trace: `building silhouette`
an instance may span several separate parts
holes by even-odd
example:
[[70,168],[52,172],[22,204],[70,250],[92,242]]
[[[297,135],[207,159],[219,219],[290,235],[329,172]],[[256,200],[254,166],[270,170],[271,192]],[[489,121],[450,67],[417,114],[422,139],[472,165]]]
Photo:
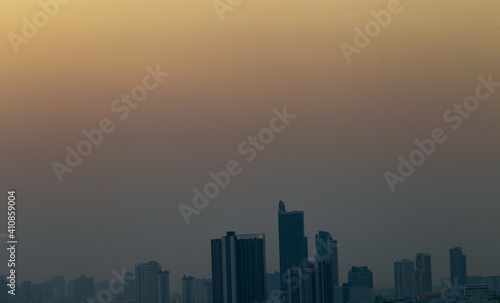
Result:
[[299,265],[292,265],[287,271],[287,294],[286,298],[288,303],[311,303],[315,302],[316,289],[315,272],[315,266],[314,262],[304,262]]
[[452,284],[457,285],[465,285],[467,282],[467,275],[466,256],[462,254],[462,247],[456,247],[451,249],[450,249],[449,253],[450,257],[450,280]]
[[195,278],[191,276],[186,277],[186,275],[184,275],[182,279],[182,302],[185,303],[197,303],[196,298],[196,289]]
[[345,295],[344,302],[348,302],[359,303],[357,302],[371,303],[374,301],[373,284],[373,273],[369,270],[367,266],[358,267],[352,266],[348,273],[348,283],[344,285],[344,289],[343,291]]
[[213,300],[212,290],[212,286],[211,279],[199,279],[192,276],[188,276],[184,275],[182,279],[182,289],[183,303],[209,303]]
[[206,279],[204,285],[204,296],[206,300],[205,302],[208,303],[213,303],[213,297],[212,288],[213,290],[212,284],[212,280],[210,279]]
[[161,266],[155,261],[149,261],[151,262],[138,264],[135,267],[135,285],[136,303],[158,303],[160,299],[160,283],[159,274],[161,271]]
[[332,303],[334,299],[334,287],[338,285],[338,262],[337,241],[333,240],[330,234],[325,231],[320,231],[315,238],[316,242],[315,269],[315,289],[316,303]]
[[64,276],[55,276],[51,278],[52,285],[53,289],[53,301],[57,303],[58,302],[62,302],[65,297],[66,292],[65,291],[66,287],[65,280]]
[[337,240],[333,240],[333,239],[329,233],[325,231],[319,231],[316,237],[316,253],[320,258],[321,260],[325,259],[330,262],[332,262],[333,268],[333,282],[334,286],[339,286],[339,282],[338,259],[338,245]]
[[124,276],[124,282],[125,282],[123,294],[125,300],[134,299],[135,297],[135,279],[134,274],[130,272],[126,272]]
[[395,289],[395,293],[396,299],[412,299],[416,298],[416,291],[415,268],[415,263],[407,259],[403,259],[394,263],[394,273]]
[[372,271],[369,270],[367,266],[358,267],[352,266],[348,273],[348,281],[349,287],[360,287],[373,288],[373,275]]
[[415,260],[416,268],[416,288],[417,294],[426,293],[432,293],[432,279],[431,262],[431,258],[430,254],[422,253],[418,253],[416,256],[416,262]]
[[74,282],[75,292],[75,300],[79,302],[83,300],[83,301],[87,302],[87,298],[93,298],[94,296],[94,282],[93,278],[87,277],[83,275],[78,278],[75,278]]
[[160,271],[158,274],[159,284],[159,302],[162,303],[170,303],[170,286],[169,271],[165,270],[164,271]]
[[254,301],[261,302],[267,300],[266,285],[265,239],[264,234],[255,234],[237,235],[234,231],[230,231],[220,239],[211,239],[212,265],[212,285],[213,303],[253,303]]
[[287,282],[286,275],[289,268],[294,265],[299,265],[301,261],[306,262],[308,257],[307,246],[307,237],[305,237],[304,228],[304,213],[301,211],[286,211],[285,205],[283,201],[279,201],[278,217],[279,233],[279,246],[280,268],[280,273],[282,277],[281,282],[281,290],[285,293],[287,293]]

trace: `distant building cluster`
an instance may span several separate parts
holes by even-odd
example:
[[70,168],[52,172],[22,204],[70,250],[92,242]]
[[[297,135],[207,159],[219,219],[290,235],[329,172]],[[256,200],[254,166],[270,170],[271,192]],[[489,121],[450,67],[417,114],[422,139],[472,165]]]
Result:
[[96,283],[93,278],[82,275],[68,281],[62,276],[56,276],[42,283],[22,282],[17,288],[16,296],[7,295],[8,285],[6,276],[0,276],[0,303],[387,303],[391,302],[458,303],[500,303],[500,276],[468,276],[466,258],[460,246],[449,250],[450,277],[441,280],[441,287],[433,287],[431,255],[426,253],[417,253],[414,260],[402,259],[394,262],[394,288],[385,288],[374,289],[374,274],[367,266],[352,266],[347,273],[347,282],[339,283],[339,244],[327,231],[318,231],[315,236],[315,254],[310,258],[308,254],[308,239],[305,235],[304,213],[300,211],[287,211],[284,203],[280,200],[278,210],[279,254],[279,272],[267,273],[265,234],[238,234],[234,231],[229,231],[224,235],[211,241],[211,260],[212,278],[202,279],[187,275],[182,276],[182,294],[170,293],[170,273],[155,261],[137,264],[134,272],[113,273],[112,279]]

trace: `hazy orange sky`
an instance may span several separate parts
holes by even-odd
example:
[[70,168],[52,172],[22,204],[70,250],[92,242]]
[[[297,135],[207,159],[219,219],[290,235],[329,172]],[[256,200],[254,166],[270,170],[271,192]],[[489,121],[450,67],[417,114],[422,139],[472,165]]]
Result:
[[[2,190],[15,187],[19,196],[20,279],[39,281],[60,273],[70,278],[83,274],[107,280],[111,270],[154,259],[170,271],[174,291],[178,291],[182,274],[210,277],[209,241],[235,229],[238,233],[266,233],[267,271],[278,269],[277,203],[283,199],[289,208],[305,210],[306,230],[312,255],[315,232],[325,230],[341,243],[339,257],[341,282],[345,282],[349,266],[368,265],[374,272],[375,285],[393,285],[392,262],[402,258],[413,258],[418,251],[432,253],[435,284],[449,275],[448,248],[461,245],[468,256],[469,274],[500,275],[498,231],[500,151],[500,89],[454,132],[442,119],[443,112],[475,91],[480,75],[500,81],[500,1],[401,0],[402,11],[348,64],[339,46],[341,42],[353,43],[355,26],[362,28],[374,18],[369,11],[386,9],[389,1],[333,0],[245,0],[221,21],[211,1],[133,1],[71,0],[16,53],[7,36],[11,32],[20,35],[24,16],[30,20],[41,9],[37,1],[1,1],[0,8],[0,140]],[[187,227],[176,206],[192,198],[191,189],[209,182],[208,171],[222,170],[229,159],[241,159],[236,146],[270,122],[273,109],[285,107],[298,116],[218,197]],[[436,126],[445,129],[450,138],[394,193],[389,190],[382,173],[397,170],[397,155],[407,155],[415,146],[413,140],[427,138]],[[117,128],[60,184],[51,167],[52,161],[64,161],[66,145],[74,146],[83,138],[82,129],[95,128],[103,117],[111,118]],[[111,102],[141,83],[148,65],[171,74],[122,122],[110,110]],[[6,226],[3,208],[0,226]]]

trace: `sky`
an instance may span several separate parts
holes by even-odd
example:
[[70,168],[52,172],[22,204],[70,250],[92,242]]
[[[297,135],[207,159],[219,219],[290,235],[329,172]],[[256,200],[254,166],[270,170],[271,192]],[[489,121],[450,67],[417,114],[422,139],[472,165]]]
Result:
[[[170,271],[173,292],[179,292],[183,274],[204,278],[211,277],[210,239],[219,238],[231,229],[239,233],[266,233],[267,272],[279,270],[277,204],[282,199],[290,210],[304,210],[310,257],[314,252],[314,235],[321,230],[329,231],[339,243],[340,282],[346,282],[349,267],[367,265],[374,273],[374,286],[393,286],[393,262],[423,252],[432,254],[434,285],[449,275],[448,249],[461,245],[468,259],[468,275],[500,275],[498,257],[500,153],[500,86],[482,87],[481,94],[489,93],[465,119],[447,112],[477,93],[480,77],[500,82],[500,2],[492,0],[464,1],[401,0],[388,22],[362,46],[359,32],[376,22],[375,16],[395,5],[391,0],[269,1],[215,2],[228,10],[217,11],[212,1],[105,1],[90,0],[59,2],[45,23],[39,1],[1,1],[0,6],[0,108],[0,179],[3,201],[0,215],[1,234],[7,231],[7,189],[17,190],[18,280],[42,281],[57,274],[71,279],[84,273],[98,281],[112,278],[112,269],[132,271],[135,264],[155,260]],[[186,225],[179,209],[181,203],[193,207],[193,188],[201,189],[212,180],[208,173],[221,171],[234,159],[242,170]],[[114,127],[78,166],[59,180],[53,168],[54,161],[66,166],[67,145],[74,149],[85,137],[81,131],[98,128],[103,118]],[[446,136],[403,183],[397,181],[392,192],[384,173],[398,174],[399,155],[406,159],[418,147],[413,141],[429,139],[436,127]],[[237,147],[262,131],[284,108],[293,117],[249,163]],[[134,103],[125,118],[111,108],[115,101],[143,84],[149,69],[165,73],[143,101]],[[37,15],[35,34],[26,30]],[[346,56],[341,45],[357,50]],[[7,262],[1,261],[0,274],[7,271]],[[4,248],[0,260],[8,258]]]

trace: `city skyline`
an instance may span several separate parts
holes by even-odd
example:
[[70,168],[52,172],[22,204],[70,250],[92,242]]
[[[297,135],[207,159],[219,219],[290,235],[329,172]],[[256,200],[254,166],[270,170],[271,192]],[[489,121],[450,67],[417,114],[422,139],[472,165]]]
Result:
[[[334,260],[338,263],[338,248],[340,245],[331,236],[327,231],[317,231],[315,237],[313,254],[309,254],[308,260],[317,262],[324,259],[324,254],[326,254],[328,259]],[[418,277],[419,271],[425,272],[431,268],[430,258],[430,254],[426,253],[417,253],[414,261],[403,258],[399,258],[394,264],[396,271],[396,263],[402,262],[404,266],[398,265],[401,271],[411,263],[413,266],[414,293],[419,294],[419,279]],[[464,270],[466,279],[468,276],[465,261],[465,255],[462,255],[462,247],[454,247],[449,249],[449,258],[448,262],[449,266],[449,276],[451,285],[455,284],[453,277],[453,271],[457,266],[461,268],[462,265],[452,265],[455,263],[464,264]],[[283,222],[302,225],[297,231],[293,226],[292,229],[300,233],[301,228],[306,229],[306,224],[304,224],[304,212],[299,210],[290,211],[286,211],[284,202],[281,199],[278,204],[278,225],[281,218],[280,215],[292,215],[293,218]],[[158,273],[166,275],[166,279],[169,286],[170,286],[170,271],[167,270],[161,271],[161,265],[155,261],[151,261],[148,263],[138,263],[134,265],[137,276],[137,268],[143,266],[148,267],[152,265],[156,266],[159,271]],[[350,264],[344,278],[340,278],[338,282],[342,287],[342,281],[346,286],[352,270],[357,269],[365,270],[367,266],[358,267]],[[165,297],[161,303],[169,303],[170,297],[169,287],[167,291],[159,292],[158,296]],[[445,275],[433,281],[439,281],[431,285],[432,289],[442,285],[442,279],[448,279]],[[371,286],[375,285],[376,288],[391,288],[391,285],[381,284],[375,284],[371,279]],[[93,280],[94,278],[83,275],[75,277],[75,283],[78,279],[85,280]],[[432,275],[432,270],[424,275],[428,282],[433,280]],[[213,278],[212,274],[204,277],[196,274],[194,276],[202,279]],[[175,286],[179,280],[184,281],[186,274],[185,272],[182,279],[173,279]],[[227,231],[228,236],[238,236],[233,232]],[[463,279],[458,279],[460,285],[464,285]],[[253,236],[253,234],[242,234],[239,236]],[[78,292],[75,285],[75,296],[78,296]],[[265,244],[265,234],[261,234],[264,242]],[[335,265],[332,272],[335,277]],[[274,270],[267,270],[267,273],[272,273]],[[421,268],[417,267],[420,261]],[[188,278],[193,278],[190,273]],[[394,276],[393,284],[397,277]],[[62,276],[54,276],[53,279]],[[183,293],[179,289],[177,293]],[[307,236],[304,241],[307,243]],[[161,276],[160,274],[157,279],[159,280]],[[89,285],[94,286],[90,281]],[[163,293],[168,294],[166,297]],[[304,260],[300,260],[300,264]],[[85,293],[89,292],[87,289]],[[339,274],[339,277],[343,276]],[[43,282],[42,280],[37,282]]]
[[[417,253],[414,261],[403,259],[394,262],[394,280],[396,297],[405,298],[407,292],[417,295],[421,292],[426,293],[431,286],[431,291],[443,283],[446,278],[441,278],[440,284],[432,284],[432,266],[430,261],[431,255],[427,253]],[[131,281],[135,278],[136,290],[141,289],[139,285],[143,279],[142,276],[155,273],[155,278],[159,283],[154,282],[153,284],[166,285],[162,290],[159,285],[157,290],[148,289],[147,292],[151,293],[155,293],[158,298],[162,298],[160,303],[169,303],[170,297],[170,272],[167,270],[162,270],[162,266],[156,261],[150,261],[147,263],[139,263],[135,265],[135,277],[132,275]],[[325,260],[338,260],[337,241],[333,239],[329,233],[325,231],[319,231],[316,236],[314,256],[307,259],[311,262],[312,270],[316,272],[323,272],[314,265]],[[260,239],[262,248],[264,267],[265,270],[265,234],[243,234],[237,235],[232,231],[228,231],[226,236],[222,236],[222,240],[212,239],[212,272],[211,279],[213,279],[214,255],[216,251],[220,254],[223,247],[229,247],[231,242],[238,238],[244,240]],[[373,272],[369,270],[367,266],[351,266],[346,275],[347,279],[343,282],[344,287],[360,287],[359,283],[367,285],[361,287],[374,288]],[[81,275],[69,282],[75,283],[74,290],[75,298],[80,297],[86,297],[95,290],[94,278]],[[466,256],[462,254],[462,247],[449,248],[449,261],[450,277],[453,277],[454,264],[458,257],[459,262],[464,262]],[[279,215],[293,214],[299,216],[297,220],[287,221],[302,224],[304,213],[300,211],[285,212],[285,202],[280,200],[279,203],[278,222],[279,220]],[[53,283],[60,284],[60,277],[64,280],[64,276],[55,276],[51,278]],[[183,289],[185,280],[195,279],[190,274],[187,278],[183,273],[182,281]],[[465,279],[472,279],[476,278],[467,275],[466,265],[464,265]],[[460,285],[467,284],[463,280],[456,278]],[[377,285],[377,287],[389,288],[392,286],[384,285]],[[457,283],[450,279],[448,285],[454,285]],[[331,267],[330,274],[334,277],[334,267]],[[240,245],[240,254],[243,253],[244,245]],[[355,278],[356,284],[346,283]],[[236,249],[230,254],[237,254],[238,250],[236,245]],[[264,270],[263,275],[273,272]],[[315,278],[318,282],[318,277],[315,273]],[[304,263],[302,260],[295,264]],[[292,231],[297,229],[291,226]],[[228,242],[225,246],[222,242]],[[369,272],[369,276],[363,275]],[[131,273],[126,272],[125,276]],[[235,255],[230,258],[236,258]],[[141,297],[141,294],[135,294]],[[237,242],[233,242],[232,246]],[[299,269],[299,267],[291,267]],[[423,275],[419,278],[419,274]],[[232,286],[236,287],[236,283]]]
[[[237,234],[232,230],[220,239],[212,239],[212,279],[196,278],[184,275],[182,279],[182,303],[204,303],[227,302],[222,297],[224,292],[229,291],[228,295],[233,296],[234,302],[244,302],[252,292],[250,288],[260,289],[262,302],[266,301],[266,276],[264,253],[265,249],[265,234]],[[55,276],[41,284],[24,281],[20,284],[23,288],[37,285],[43,298],[60,298],[55,303],[61,303],[69,297],[74,297],[77,301],[92,302],[96,299],[101,303],[107,292],[113,297],[118,296],[122,300],[130,297],[127,285],[135,285],[134,296],[138,302],[145,303],[151,302],[168,303],[176,297],[179,293],[170,294],[169,270],[162,270],[162,266],[157,261],[135,264],[135,276],[123,269],[121,275],[114,271],[115,278],[100,283],[84,275],[65,282],[65,276]],[[482,298],[487,294],[495,297],[495,290],[500,294],[500,275],[490,277],[468,276],[462,285],[454,283],[447,279],[442,279],[440,288],[434,286],[429,290],[423,289],[432,278],[430,256],[426,253],[417,253],[414,261],[404,259],[394,262],[394,297],[405,300],[416,297],[421,294],[429,295],[436,294],[436,289],[447,289],[452,292],[457,292],[452,287],[462,287],[460,292],[465,296]],[[291,278],[289,282],[301,285],[300,290],[293,286],[288,294],[293,302],[308,302],[318,295],[316,302],[331,302],[332,298],[324,300],[318,292],[326,281],[321,278],[322,269],[317,266],[329,258],[320,252],[314,260],[290,266],[287,273]],[[348,274],[348,283],[343,283],[344,303],[348,302],[345,297],[356,300],[365,300],[367,295],[373,303],[373,273],[365,266],[352,266]],[[247,271],[250,264],[257,265],[261,274],[260,278],[254,277],[249,279],[248,274],[254,275],[254,270]],[[231,286],[235,295],[231,295],[230,287],[224,290],[218,286],[213,286],[214,279],[219,286],[224,279]],[[462,247],[450,248],[450,265],[454,260],[453,250],[462,253]],[[248,280],[232,280],[225,275],[241,276]],[[268,291],[273,294],[279,291],[279,287]],[[116,289],[116,281],[123,285]],[[323,238],[332,239],[323,232]],[[304,287],[309,288],[311,292],[304,292]],[[27,296],[24,289],[20,297]],[[246,291],[239,288],[244,284]],[[223,260],[227,260],[227,265],[222,264]],[[258,286],[259,280],[265,284]],[[212,299],[212,290],[216,293]],[[333,286],[333,280],[328,282]],[[228,269],[225,274],[223,268]],[[341,287],[335,290],[342,291]],[[260,251],[261,257],[257,257]],[[47,293],[46,289],[52,289]]]
[[[168,272],[172,293],[181,291],[183,277],[211,278],[211,241],[233,230],[241,234],[265,234],[265,256],[267,273],[285,270],[280,265],[280,232],[277,203],[284,200],[287,209],[303,212],[303,237],[309,240],[300,255],[314,259],[316,234],[324,230],[338,243],[338,286],[347,282],[350,268],[367,266],[374,276],[374,287],[394,287],[394,261],[406,259],[414,262],[417,252],[432,255],[432,284],[439,286],[442,278],[450,279],[449,249],[463,247],[469,276],[497,276],[500,272],[498,257],[500,143],[500,32],[499,5],[497,0],[359,0],[306,1],[302,0],[248,1],[233,0],[101,1],[38,0],[34,1],[0,1],[0,80],[0,181],[4,203],[0,210],[0,260],[16,257],[16,280],[45,283],[50,277],[63,276],[70,280],[84,275],[100,282],[115,278],[113,271],[135,272],[135,265],[155,259]],[[10,224],[15,222],[16,253],[6,250]],[[16,216],[7,215],[7,199],[15,199]],[[0,276],[9,272],[9,262],[0,261]],[[216,3],[230,4],[223,15]]]

